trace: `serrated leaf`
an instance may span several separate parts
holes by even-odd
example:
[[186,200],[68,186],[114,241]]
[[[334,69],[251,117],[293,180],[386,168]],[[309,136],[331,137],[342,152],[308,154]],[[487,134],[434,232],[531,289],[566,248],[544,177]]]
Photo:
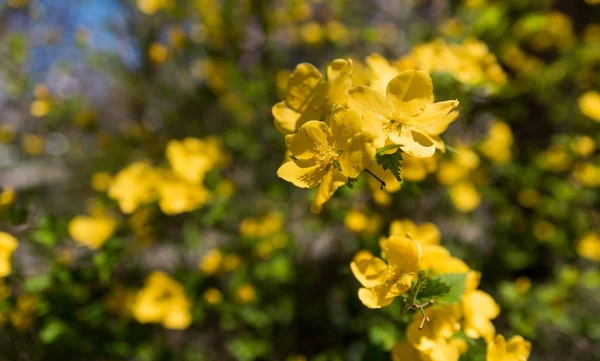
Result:
[[459,302],[464,292],[466,287],[467,277],[467,273],[449,273],[440,275],[434,278],[439,282],[443,283],[450,287],[449,292],[441,296],[436,298],[436,301],[447,304],[453,304]]
[[401,171],[401,166],[400,162],[403,160],[402,156],[402,152],[399,148],[395,153],[391,154],[386,154],[376,153],[376,159],[377,163],[381,166],[383,170],[390,170],[396,179],[400,182],[402,182]]
[[347,186],[350,188],[353,188],[358,179],[356,178],[348,178],[347,182]]
[[471,344],[466,353],[462,354],[458,361],[486,361],[487,351],[486,343],[483,339],[480,339],[473,341],[473,344]]
[[437,278],[428,278],[425,284],[417,296],[419,303],[424,303],[432,299],[436,300],[442,297],[447,295],[451,290],[451,286],[436,277]]

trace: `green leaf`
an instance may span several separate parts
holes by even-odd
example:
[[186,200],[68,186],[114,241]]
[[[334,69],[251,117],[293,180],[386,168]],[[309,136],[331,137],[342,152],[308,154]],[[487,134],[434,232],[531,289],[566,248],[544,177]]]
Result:
[[384,350],[389,351],[399,338],[400,340],[401,333],[393,323],[389,322],[383,322],[372,325],[369,329],[369,339],[372,344],[379,346]]
[[385,170],[390,170],[396,179],[400,182],[402,182],[401,171],[401,167],[400,163],[403,159],[402,156],[402,152],[399,148],[395,153],[391,154],[376,154],[376,160],[379,165]]
[[486,361],[487,348],[485,342],[482,338],[477,340],[471,340],[471,344],[468,349],[467,352],[462,355],[459,359],[459,361]]
[[60,321],[51,321],[50,323],[46,324],[40,332],[39,336],[41,341],[46,344],[52,343],[67,331],[65,324]]
[[52,278],[48,275],[43,275],[29,278],[25,281],[24,288],[27,292],[41,292],[49,288],[52,284]]
[[438,299],[442,297],[447,295],[451,290],[451,286],[447,284],[438,278],[428,278],[425,284],[417,296],[419,303],[424,303],[430,300],[434,299]]
[[358,179],[356,178],[348,178],[347,185],[350,188],[354,188],[354,186]]
[[467,277],[467,273],[449,273],[440,275],[432,279],[432,282],[437,282],[442,283],[450,287],[450,291],[445,294],[435,298],[439,302],[447,304],[453,304],[459,302],[465,290],[466,286]]

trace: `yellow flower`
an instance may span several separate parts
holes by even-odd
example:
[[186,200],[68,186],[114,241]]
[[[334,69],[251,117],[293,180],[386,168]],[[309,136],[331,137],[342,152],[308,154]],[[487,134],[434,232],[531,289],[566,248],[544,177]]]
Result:
[[578,254],[582,257],[598,262],[600,262],[600,236],[597,232],[592,232],[585,235],[577,244],[576,249]]
[[430,245],[439,244],[441,236],[439,229],[435,224],[427,222],[417,226],[414,222],[408,219],[401,220],[393,220],[390,225],[390,235],[407,236],[423,245],[423,244]]
[[174,174],[165,171],[161,176],[157,186],[157,190],[159,198],[159,207],[164,214],[170,215],[174,215],[192,211],[199,208],[208,202],[210,195],[209,191],[201,185],[194,184],[185,179],[180,178]]
[[600,166],[597,166],[591,163],[583,163],[575,165],[573,173],[574,178],[580,183],[588,187],[600,187]]
[[148,15],[150,15],[161,9],[166,7],[168,4],[170,0],[137,0],[137,5],[140,11]]
[[132,213],[142,204],[149,203],[155,200],[157,195],[156,186],[159,181],[158,173],[150,166],[146,163],[142,162],[137,162],[128,166],[119,172],[114,178],[108,190],[108,194],[110,198],[117,201],[122,212],[128,214]]
[[91,183],[92,189],[93,189],[98,192],[102,192],[106,191],[109,187],[112,181],[112,178],[110,174],[106,172],[97,172],[92,175]]
[[371,73],[369,85],[372,88],[383,93],[386,92],[387,86],[391,80],[401,73],[396,67],[389,64],[389,63],[384,57],[377,53],[374,53],[366,58],[366,63]]
[[517,199],[520,204],[524,207],[529,208],[535,208],[541,201],[541,197],[540,193],[536,190],[531,188],[526,188],[519,191],[517,195]]
[[342,23],[336,20],[329,20],[325,25],[327,36],[329,40],[333,43],[338,44],[345,44],[349,43],[351,34],[347,27]]
[[283,135],[296,133],[303,124],[311,120],[319,120],[331,109],[334,104],[346,105],[347,99],[347,92],[352,84],[352,64],[351,60],[336,59],[327,67],[327,80],[325,80],[317,68],[307,62],[299,64],[289,79],[287,84],[285,101],[276,104],[272,109],[272,113],[275,119],[275,126]]
[[256,299],[256,292],[253,286],[249,284],[245,284],[238,288],[235,295],[238,302],[243,303],[251,303],[255,301]]
[[588,91],[580,97],[578,102],[580,110],[583,114],[592,119],[600,123],[600,92],[596,91]]
[[0,124],[0,144],[8,144],[14,140],[15,136],[15,127],[11,124]]
[[11,271],[11,262],[10,260],[12,255],[18,246],[18,240],[10,234],[4,232],[0,232],[0,277],[6,277]]
[[319,121],[310,121],[304,124],[295,135],[285,136],[289,151],[294,155],[294,161],[285,163],[276,171],[279,177],[301,188],[311,188],[319,186],[311,205],[311,211],[319,214],[324,203],[330,199],[338,188],[346,184],[348,177],[357,178],[366,167],[375,159],[375,149],[370,142],[369,136],[362,132],[360,118],[356,112],[348,109],[340,109],[332,115],[329,126]]
[[242,262],[242,261],[241,257],[235,254],[228,254],[223,257],[222,264],[223,270],[227,272],[231,272],[237,270],[240,266]]
[[311,45],[317,45],[321,43],[323,39],[324,35],[324,30],[322,26],[316,22],[312,21],[302,26],[301,31],[301,36],[303,40],[307,43]]
[[449,191],[451,200],[454,206],[457,210],[461,212],[466,213],[473,211],[479,205],[481,201],[481,197],[479,193],[472,183],[468,182],[462,182],[458,184],[451,187]]
[[41,136],[27,133],[22,136],[21,141],[21,146],[23,150],[26,154],[33,155],[38,155],[42,154],[45,150],[45,139]]
[[511,157],[511,149],[514,139],[510,126],[506,123],[499,121],[495,121],[490,128],[486,137],[480,145],[480,150],[487,158],[496,163],[504,164],[510,161]]
[[540,167],[543,169],[555,172],[559,172],[567,170],[569,167],[571,160],[569,156],[565,150],[560,147],[556,145],[553,145],[548,149],[539,154],[537,161]]
[[384,307],[392,303],[394,298],[402,294],[408,290],[418,271],[421,258],[421,245],[405,236],[397,236],[393,235],[380,241],[383,257],[388,263],[366,251],[361,251],[356,254],[350,266],[354,275],[363,287],[359,289],[358,294],[359,298],[364,305],[370,308],[379,308]]
[[69,222],[68,231],[71,238],[77,243],[88,247],[93,250],[99,249],[113,234],[117,226],[117,222],[113,219],[103,216],[77,216]]
[[148,50],[148,55],[151,61],[157,64],[161,64],[161,63],[165,62],[168,56],[168,50],[166,46],[160,43],[154,43],[151,44]]
[[365,213],[358,210],[352,210],[347,213],[344,219],[344,222],[347,228],[353,232],[357,233],[361,233],[367,228],[368,224],[368,217]]
[[531,287],[531,283],[532,285],[531,279],[525,276],[521,276],[516,279],[514,283],[515,287],[518,291],[521,294],[525,294]]
[[466,335],[474,339],[482,337],[488,342],[492,340],[495,334],[495,329],[491,320],[497,317],[500,312],[500,308],[489,294],[479,290],[474,290],[465,294],[462,299],[463,325],[463,329]]
[[16,307],[10,312],[9,317],[12,324],[16,329],[23,331],[30,329],[33,325],[35,317],[35,312],[38,302],[38,297],[33,294],[25,294],[17,297]]
[[487,354],[486,361],[526,361],[529,356],[531,349],[531,344],[520,336],[514,336],[507,341],[505,339],[502,335],[497,335],[495,339],[487,345]]
[[216,273],[220,268],[223,261],[223,253],[218,249],[211,249],[206,252],[200,261],[199,266],[200,271],[206,275],[211,275]]
[[165,273],[160,271],[153,271],[146,279],[144,287],[136,293],[132,308],[132,313],[135,319],[142,323],[160,323],[165,327],[171,329],[184,329],[190,326],[192,320],[190,311],[191,305],[184,292],[183,286],[178,282]]
[[377,149],[388,144],[397,144],[404,152],[416,157],[425,158],[433,156],[436,148],[444,151],[444,143],[440,136],[456,118],[458,113],[454,111],[458,105],[457,100],[434,103],[433,88],[432,80],[426,71],[418,70],[405,70],[395,77],[388,83],[385,95],[380,91],[364,86],[356,86],[350,89],[348,96],[348,107],[363,112],[363,123],[364,131],[374,134],[376,138],[374,143]]
[[204,292],[203,297],[206,302],[213,305],[219,304],[221,303],[223,299],[223,295],[222,294],[218,289],[214,288],[209,288]]
[[0,212],[10,207],[15,201],[16,196],[15,195],[15,191],[13,187],[9,186],[6,186],[3,188],[0,187],[1,191],[0,192]]
[[422,317],[420,313],[415,313],[413,318],[407,329],[407,338],[411,345],[418,350],[426,354],[431,354],[438,348],[446,346],[446,340],[450,339],[456,332],[460,330],[460,325],[459,321],[461,314],[459,305],[452,305],[448,306],[435,306],[427,309],[427,314],[430,320],[421,330]]
[[437,161],[435,157],[423,158],[419,158],[415,157],[405,154],[402,161],[401,160],[402,177],[404,180],[416,182],[420,181],[426,178],[427,175],[436,171],[437,167]]
[[32,102],[30,107],[30,111],[33,117],[41,117],[45,116],[49,113],[51,109],[51,105],[49,101],[44,99],[39,101],[39,99]]
[[210,137],[202,139],[194,138],[189,137],[182,140],[171,140],[167,145],[165,155],[174,172],[183,178],[195,183],[201,183],[204,179],[205,174],[216,167],[223,167],[229,162],[229,158],[223,149],[221,142],[218,138]]
[[583,157],[587,157],[594,153],[596,149],[596,143],[593,138],[583,135],[585,136],[581,136],[574,138],[571,142],[571,147],[574,152]]

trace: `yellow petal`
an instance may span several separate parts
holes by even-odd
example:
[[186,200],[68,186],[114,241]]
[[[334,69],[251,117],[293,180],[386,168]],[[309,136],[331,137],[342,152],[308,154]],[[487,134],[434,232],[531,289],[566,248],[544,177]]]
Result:
[[355,110],[340,108],[332,114],[330,122],[330,131],[336,144],[336,150],[340,150],[345,149],[347,145],[351,142],[353,138],[361,132],[361,119],[359,113]]
[[289,78],[286,90],[286,106],[291,109],[299,113],[303,113],[307,109],[308,105],[319,98],[323,98],[321,101],[324,101],[324,96],[325,85],[321,74],[318,69],[311,64],[307,63],[302,63],[297,66],[295,70]]
[[384,296],[388,293],[384,290],[380,290],[381,287],[371,288],[372,289],[362,288],[358,290],[358,296],[362,303],[369,308],[375,309],[387,306],[393,302],[394,298],[387,298]]
[[328,89],[328,99],[330,104],[335,104],[346,105],[347,99],[347,94],[352,85],[352,60],[336,59],[327,67]]
[[[330,139],[329,141],[330,133],[328,126],[324,123],[320,121],[309,121],[302,126],[291,141],[287,149],[299,160],[310,160],[320,155],[324,149],[329,147]],[[306,165],[303,162],[302,165]],[[309,164],[314,165],[315,163]]]
[[306,167],[301,167],[297,165],[295,161],[285,163],[278,169],[277,174],[279,177],[301,188],[312,188],[317,186],[325,176],[327,173],[327,168],[319,164]]
[[338,159],[343,173],[351,178],[356,178],[372,163],[375,158],[376,149],[371,142],[372,138],[363,133],[354,138],[350,144],[344,149],[342,154]]
[[379,258],[374,256],[369,251],[360,251],[355,256],[350,266],[354,275],[363,286],[369,288],[379,286],[385,283],[385,278],[387,270],[387,266],[384,261]]
[[386,119],[392,119],[393,111],[394,110],[393,105],[384,95],[384,94],[371,88],[364,86],[355,86],[349,90],[348,97],[348,107],[356,110],[360,112],[366,111],[370,111],[381,116]]
[[338,188],[346,184],[348,178],[343,173],[335,169],[331,169],[324,177],[313,199],[311,206],[311,212],[318,214],[322,210],[322,206],[330,199]]
[[392,361],[417,361],[421,360],[420,352],[415,348],[406,340],[402,340],[393,346],[391,350]]
[[395,67],[391,66],[387,60],[378,53],[374,53],[366,58],[366,62],[371,72],[370,86],[374,89],[381,92],[385,92],[388,84],[393,78],[399,74],[399,70]]
[[384,127],[389,121],[380,115],[368,110],[363,112],[362,117],[362,129],[364,133],[370,134],[373,138],[373,144],[377,149],[385,146],[385,143],[388,137],[384,131]]
[[435,154],[436,147],[432,140],[423,133],[414,130],[412,131],[404,132],[400,133],[396,132],[390,133],[389,137],[392,142],[399,145],[402,150],[412,156],[420,158],[429,158]]
[[394,105],[396,109],[401,109],[403,113],[411,116],[419,114],[425,107],[428,104],[432,103],[434,99],[433,92],[433,84],[428,72],[423,70],[405,70],[391,80],[388,85],[386,93],[388,98]]
[[390,267],[394,269],[394,273],[398,275],[418,272],[422,254],[421,247],[419,243],[405,236],[393,235],[386,239],[383,239],[380,243],[382,250],[382,255],[384,255],[387,260]]
[[[455,110],[449,113],[445,116],[435,122],[432,123],[424,129],[428,134],[435,135],[439,135],[446,131],[450,124],[458,118],[459,112]],[[428,110],[428,106],[424,112],[428,112],[424,115],[430,114]],[[438,102],[433,104],[439,104]],[[444,101],[440,103],[445,103]]]

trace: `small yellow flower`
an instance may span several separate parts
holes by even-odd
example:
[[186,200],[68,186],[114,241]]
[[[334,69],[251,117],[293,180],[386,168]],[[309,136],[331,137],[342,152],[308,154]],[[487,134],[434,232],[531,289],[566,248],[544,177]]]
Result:
[[465,294],[461,300],[463,315],[463,329],[466,335],[474,339],[482,337],[488,342],[492,340],[495,334],[495,329],[491,320],[497,317],[500,312],[500,308],[489,294],[479,290],[474,290]]
[[107,191],[110,185],[112,180],[112,176],[109,173],[105,172],[97,172],[92,175],[91,184],[92,189],[93,189],[98,192],[103,192]]
[[415,157],[405,154],[401,163],[402,174],[402,178],[407,181],[411,181],[416,182],[421,181],[427,177],[427,175],[436,171],[438,166],[437,162],[436,157],[423,158],[419,158]]
[[441,234],[439,229],[435,224],[427,222],[417,226],[414,222],[408,219],[403,219],[401,220],[393,220],[390,225],[390,235],[407,236],[412,239],[419,242],[422,245],[434,245],[440,243]]
[[144,287],[137,292],[132,307],[132,313],[135,319],[142,323],[160,323],[165,327],[171,329],[186,329],[191,324],[192,320],[190,311],[191,304],[184,292],[183,286],[178,282],[167,274],[160,271],[153,271],[146,279]]
[[300,34],[303,40],[307,43],[311,45],[316,45],[320,44],[323,40],[324,36],[324,29],[319,23],[312,21],[302,26]]
[[204,292],[203,297],[206,302],[212,305],[216,305],[221,303],[223,299],[223,294],[218,289],[214,288],[209,288]]
[[18,240],[10,234],[4,232],[0,232],[0,277],[6,277],[11,271],[11,259],[12,255],[18,246]]
[[162,212],[167,215],[174,215],[192,211],[197,209],[208,202],[210,198],[210,193],[204,186],[195,184],[183,179],[172,173],[167,171],[162,173],[157,185],[157,190],[159,201],[159,206]]
[[16,197],[14,188],[10,186],[5,186],[4,188],[0,187],[0,212],[7,209],[8,208],[14,204]]
[[50,111],[51,109],[51,105],[49,101],[44,99],[45,100],[36,100],[31,103],[30,110],[31,114],[35,117],[43,117],[47,115]]
[[541,220],[536,222],[535,223],[533,229],[534,236],[541,241],[550,241],[555,238],[556,232],[556,226],[550,222],[546,220]]
[[353,232],[357,233],[361,233],[367,228],[368,224],[368,218],[365,213],[358,210],[352,210],[347,213],[345,217],[344,222],[347,228]]
[[583,157],[587,157],[594,153],[596,149],[596,143],[593,138],[583,135],[585,136],[580,136],[572,140],[571,145],[572,150],[579,155]]
[[77,216],[69,222],[68,231],[71,238],[77,243],[88,247],[93,250],[99,249],[113,234],[117,226],[117,222],[113,219],[103,216],[95,216],[91,217],[87,216]]
[[421,258],[421,247],[419,243],[405,236],[397,236],[393,235],[380,241],[383,257],[388,263],[366,251],[361,251],[356,254],[350,266],[354,275],[363,287],[359,289],[358,294],[359,298],[364,305],[370,308],[379,308],[387,306],[393,302],[394,298],[402,294],[408,290],[418,271]]
[[451,187],[449,191],[450,197],[453,204],[456,209],[461,212],[466,213],[473,211],[474,209],[478,207],[481,201],[481,197],[479,193],[472,183],[468,182],[462,182],[458,184]]
[[128,214],[134,212],[140,205],[152,202],[156,199],[157,195],[156,186],[160,180],[158,173],[150,166],[146,163],[142,162],[137,162],[128,166],[119,172],[114,178],[108,190],[109,197],[117,201],[122,212]]
[[416,157],[425,158],[433,156],[436,149],[445,150],[444,143],[440,136],[456,118],[458,114],[455,110],[459,104],[457,100],[434,103],[433,84],[428,72],[420,70],[405,70],[395,77],[388,83],[385,95],[380,91],[364,86],[357,86],[350,89],[348,95],[348,107],[363,113],[363,126],[365,131],[375,135],[374,146],[379,149],[387,144],[397,144],[404,152]]
[[182,140],[171,140],[167,145],[165,155],[174,172],[183,178],[197,184],[202,183],[207,172],[215,168],[225,166],[229,161],[229,157],[225,152],[219,139],[212,137],[201,139],[188,137]]
[[578,102],[580,110],[583,114],[595,121],[600,122],[600,92],[596,91],[588,91],[580,97]]
[[148,50],[148,55],[151,61],[157,64],[161,64],[165,62],[169,54],[166,46],[160,43],[154,43],[151,44]]
[[206,275],[211,275],[216,273],[220,268],[223,261],[223,253],[218,249],[211,249],[206,252],[200,261],[199,266],[200,271]]
[[590,232],[583,237],[577,244],[576,249],[578,254],[582,257],[589,259],[593,261],[600,262],[600,234],[594,232]]
[[535,208],[541,201],[541,197],[540,193],[536,190],[531,188],[524,188],[518,192],[517,197],[518,202],[524,207],[529,208]]
[[256,292],[253,286],[249,284],[245,284],[240,287],[237,290],[235,295],[238,302],[248,304],[246,303],[251,303],[255,301],[256,299]]
[[242,264],[242,260],[240,256],[235,254],[228,254],[223,257],[222,264],[223,270],[227,272],[231,272],[237,270],[241,265]]
[[23,150],[26,154],[33,155],[38,155],[42,154],[45,150],[45,141],[43,137],[39,135],[31,134],[28,133],[23,135],[21,139],[21,146]]
[[573,175],[576,180],[583,185],[590,187],[600,187],[600,166],[597,166],[591,163],[586,162],[584,163],[576,164],[574,168]]
[[327,79],[324,78],[317,68],[308,63],[302,63],[298,65],[288,80],[285,100],[273,106],[272,111],[277,129],[284,135],[296,133],[303,124],[311,120],[320,120],[334,104],[346,105],[347,99],[347,93],[352,84],[352,64],[351,60],[336,59],[327,67]]
[[370,142],[369,136],[362,132],[360,118],[357,112],[347,109],[340,109],[332,115],[329,126],[319,121],[310,121],[301,126],[296,135],[287,135],[286,140],[289,150],[294,156],[294,161],[285,163],[276,171],[279,177],[301,188],[311,188],[319,186],[311,205],[311,211],[316,214],[321,211],[323,204],[329,200],[338,188],[346,184],[348,177],[356,178],[371,164],[375,156],[375,149]]
[[10,124],[0,124],[0,144],[7,144],[11,143],[14,139],[16,134],[14,126]]
[[502,335],[497,335],[495,339],[487,345],[487,352],[486,361],[526,361],[529,356],[531,349],[531,344],[520,336],[513,336],[507,342]]
[[489,159],[493,162],[501,164],[504,164],[510,161],[512,155],[511,150],[514,139],[510,126],[506,123],[499,121],[495,121],[490,128],[486,137],[480,145],[481,152]]
[[148,15],[150,15],[167,6],[168,5],[170,0],[137,0],[137,5],[140,11]]

